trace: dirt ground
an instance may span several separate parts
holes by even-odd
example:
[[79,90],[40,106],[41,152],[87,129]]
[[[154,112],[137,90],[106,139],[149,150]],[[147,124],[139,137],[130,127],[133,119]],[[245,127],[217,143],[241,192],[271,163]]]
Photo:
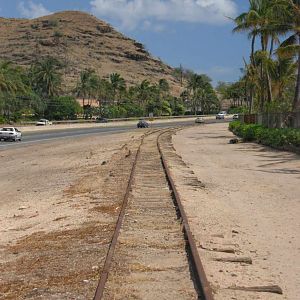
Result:
[[[68,139],[0,151],[0,299],[10,300],[29,299],[91,299],[95,290],[124,193],[134,155],[142,132],[138,132]],[[299,237],[300,221],[299,215],[300,209],[300,157],[292,153],[277,151],[253,143],[227,144],[232,135],[227,129],[228,124],[206,124],[179,131],[172,139],[178,155],[170,154],[168,160],[191,224],[191,229],[198,245],[201,258],[217,299],[256,300],[298,299],[300,292],[300,241]],[[266,286],[277,285],[282,288],[283,294],[236,291],[228,288]],[[219,260],[240,258],[242,262],[223,262]]]
[[23,147],[16,149],[2,150],[0,154],[0,299],[68,299],[92,299],[100,276],[99,272],[104,261],[126,186],[133,158],[139,142],[141,133],[133,133],[129,133],[79,138]]
[[[180,131],[173,138],[173,143],[179,158],[169,160],[172,167],[180,193],[184,200],[184,205],[190,220],[192,231],[199,247],[199,251],[210,281],[216,293],[216,299],[263,299],[267,300],[278,299],[298,300],[300,293],[300,217],[300,156],[291,153],[278,151],[252,143],[229,144],[229,139],[233,136],[228,130],[228,124],[215,124],[213,125],[202,125]],[[283,291],[283,296],[271,293],[244,292],[227,289],[229,287],[244,287],[279,285]],[[194,176],[203,184],[199,187],[191,188],[191,184],[186,182],[189,176]],[[216,260],[225,258],[242,258],[243,263],[223,262]],[[232,253],[225,253],[219,249],[228,250]],[[183,162],[178,163],[181,155]]]

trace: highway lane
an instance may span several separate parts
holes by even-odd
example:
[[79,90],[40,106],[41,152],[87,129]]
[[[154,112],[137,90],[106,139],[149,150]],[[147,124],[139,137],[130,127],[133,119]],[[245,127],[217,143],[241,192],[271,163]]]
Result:
[[[85,136],[100,135],[114,134],[129,131],[139,130],[134,123],[130,125],[126,125],[120,126],[120,125],[105,127],[77,128],[67,129],[49,130],[34,132],[24,132],[22,135],[22,142],[0,142],[0,150],[11,148],[21,147],[27,145],[45,142],[50,142],[54,140],[70,138],[77,138]],[[161,123],[156,123],[151,125],[151,128],[164,128],[182,126],[189,126],[194,124],[194,119],[190,121],[181,122]]]
[[[46,131],[32,132],[24,132],[22,142],[0,142],[0,150],[11,148],[21,147],[27,145],[45,142],[50,142],[54,140],[63,139],[69,138],[68,139],[81,137],[86,136],[99,135],[115,134],[124,132],[128,131],[132,131],[139,130],[135,124],[127,125],[120,126],[120,125],[105,127],[79,128],[51,130]],[[185,121],[165,122],[158,122],[151,124],[151,128],[166,128],[184,126],[190,126],[195,124],[193,119],[190,121]],[[219,121],[213,120],[206,120],[206,123],[225,122],[220,120]]]

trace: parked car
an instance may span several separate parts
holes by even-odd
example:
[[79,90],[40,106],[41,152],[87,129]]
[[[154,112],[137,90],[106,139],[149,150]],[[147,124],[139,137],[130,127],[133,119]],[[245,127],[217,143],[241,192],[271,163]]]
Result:
[[239,115],[238,114],[234,114],[233,116],[233,120],[238,120],[239,119]]
[[195,123],[204,124],[204,118],[203,117],[199,117],[195,119]]
[[216,115],[216,119],[225,119],[225,114],[222,112],[221,112]]
[[144,119],[140,119],[138,123],[137,124],[137,128],[148,128],[149,126],[149,125]]
[[108,123],[108,119],[101,117],[97,117],[96,119],[96,123]]
[[41,126],[52,125],[52,122],[46,119],[40,119],[37,123],[36,121],[36,126]]
[[17,128],[11,127],[5,127],[0,129],[0,140],[9,141],[21,141],[22,139],[22,134]]

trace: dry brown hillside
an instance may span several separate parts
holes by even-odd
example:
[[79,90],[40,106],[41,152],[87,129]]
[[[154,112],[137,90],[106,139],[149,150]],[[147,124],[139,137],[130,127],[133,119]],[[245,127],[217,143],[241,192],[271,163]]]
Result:
[[0,59],[5,59],[10,60],[22,66],[28,66],[39,57],[49,55],[57,57],[66,62],[65,77],[65,82],[68,87],[74,86],[79,76],[80,71],[89,68],[95,69],[100,76],[106,77],[111,73],[116,72],[121,74],[126,80],[130,84],[138,83],[145,79],[147,79],[154,83],[163,78],[168,80],[175,95],[180,92],[180,84],[172,75],[172,68],[159,60],[151,56],[140,43],[125,36],[115,30],[108,24],[87,13],[75,11],[66,11],[31,20],[25,19],[10,19],[0,18]]

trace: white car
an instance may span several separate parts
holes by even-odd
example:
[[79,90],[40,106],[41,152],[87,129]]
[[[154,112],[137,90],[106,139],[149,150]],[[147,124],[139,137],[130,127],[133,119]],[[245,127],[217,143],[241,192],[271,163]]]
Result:
[[238,114],[234,114],[233,116],[233,120],[238,120],[239,119],[239,115]]
[[216,115],[216,119],[225,119],[225,115],[224,112],[221,112]]
[[52,122],[46,119],[40,119],[37,123],[36,121],[36,126],[41,126],[52,125]]
[[11,127],[5,127],[0,129],[0,140],[9,141],[21,141],[22,139],[22,134],[17,128]]
[[203,117],[199,117],[195,119],[195,123],[204,124],[204,118]]

